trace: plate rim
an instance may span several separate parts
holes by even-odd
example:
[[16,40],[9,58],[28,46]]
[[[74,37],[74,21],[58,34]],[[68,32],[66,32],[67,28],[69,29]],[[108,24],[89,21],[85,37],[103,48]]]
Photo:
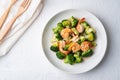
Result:
[[[44,55],[47,59],[50,64],[52,64],[52,66],[53,66],[57,69],[63,72],[71,74],[77,74],[84,73],[90,71],[99,65],[102,61],[106,53],[108,44],[108,40],[106,30],[103,24],[99,18],[95,15],[89,11],[88,10],[76,9],[64,9],[66,10],[62,10],[58,12],[49,18],[44,27],[42,33],[42,41],[41,39],[42,45],[42,49],[44,53]],[[44,49],[43,46],[43,38],[46,27],[51,19],[58,15],[59,14],[67,11],[71,11],[71,10],[83,12],[83,11],[88,13],[93,16],[99,21],[102,26],[102,27],[104,30],[105,35],[104,35],[106,39],[105,40],[105,44],[106,42],[105,46],[106,46],[104,50],[104,53],[101,58],[98,62],[98,63],[95,64],[94,67],[91,68],[87,70],[80,72],[73,72],[67,71],[63,71],[63,69],[61,69],[56,66],[48,59]]]

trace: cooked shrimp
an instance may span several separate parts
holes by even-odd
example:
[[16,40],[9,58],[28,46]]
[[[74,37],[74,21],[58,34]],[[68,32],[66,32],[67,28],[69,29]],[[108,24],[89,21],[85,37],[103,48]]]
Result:
[[80,50],[81,48],[81,47],[78,43],[74,42],[73,42],[68,49],[68,51],[71,51],[76,52]]
[[79,21],[76,27],[77,31],[80,33],[82,33],[84,30],[84,26],[83,26],[79,24],[85,20],[85,18],[81,18],[83,19],[79,19]]
[[66,51],[62,49],[65,47],[65,41],[59,41],[59,48],[60,52],[61,52],[67,55],[69,52],[70,51]]
[[87,41],[85,41],[81,43],[81,50],[83,51],[87,51],[91,46],[92,48],[92,46],[91,42]]
[[77,42],[79,39],[78,35],[76,35],[72,34],[73,37],[71,39],[67,40],[68,39],[65,40],[66,44],[68,44],[72,42]]
[[74,36],[73,37],[70,41],[77,42],[79,39],[78,35]]
[[69,38],[70,34],[73,33],[71,29],[67,28],[66,28],[62,30],[60,34],[61,34],[62,38],[65,39]]

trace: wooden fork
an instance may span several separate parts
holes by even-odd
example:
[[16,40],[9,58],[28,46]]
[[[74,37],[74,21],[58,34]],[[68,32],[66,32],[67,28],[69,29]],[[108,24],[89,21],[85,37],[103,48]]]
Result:
[[0,29],[1,29],[9,13],[12,7],[16,2],[18,0],[11,0],[11,3],[10,4],[3,14],[0,18]]
[[24,0],[20,6],[17,13],[10,21],[5,28],[6,29],[3,29],[0,33],[0,42],[2,42],[2,41],[6,35],[7,35],[10,30],[11,30],[12,26],[18,17],[22,15],[28,8],[31,2],[31,0]]

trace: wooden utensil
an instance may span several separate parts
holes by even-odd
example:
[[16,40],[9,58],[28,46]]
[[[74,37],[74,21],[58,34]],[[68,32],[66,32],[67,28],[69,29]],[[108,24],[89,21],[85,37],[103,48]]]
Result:
[[10,21],[5,28],[6,29],[3,29],[0,33],[0,42],[2,42],[2,41],[6,35],[7,35],[10,30],[11,30],[12,26],[18,17],[22,15],[28,8],[31,2],[31,0],[24,0],[20,6],[17,13]]
[[1,29],[9,13],[12,7],[17,1],[18,0],[11,0],[11,3],[10,4],[3,14],[0,18],[0,29]]

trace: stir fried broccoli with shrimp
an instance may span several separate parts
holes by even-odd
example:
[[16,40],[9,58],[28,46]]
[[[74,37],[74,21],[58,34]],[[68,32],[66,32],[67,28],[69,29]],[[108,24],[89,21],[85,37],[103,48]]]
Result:
[[51,43],[50,50],[51,50],[56,53],[56,57],[59,59],[64,60],[64,63],[67,63],[72,65],[76,63],[80,63],[83,62],[84,58],[92,56],[94,51],[92,50],[95,48],[96,44],[95,39],[96,41],[96,32],[94,28],[92,28],[86,20],[87,19],[83,18],[78,19],[73,16],[72,15],[69,19],[65,19],[60,22],[52,29],[53,33],[54,34],[52,40],[51,38]]

